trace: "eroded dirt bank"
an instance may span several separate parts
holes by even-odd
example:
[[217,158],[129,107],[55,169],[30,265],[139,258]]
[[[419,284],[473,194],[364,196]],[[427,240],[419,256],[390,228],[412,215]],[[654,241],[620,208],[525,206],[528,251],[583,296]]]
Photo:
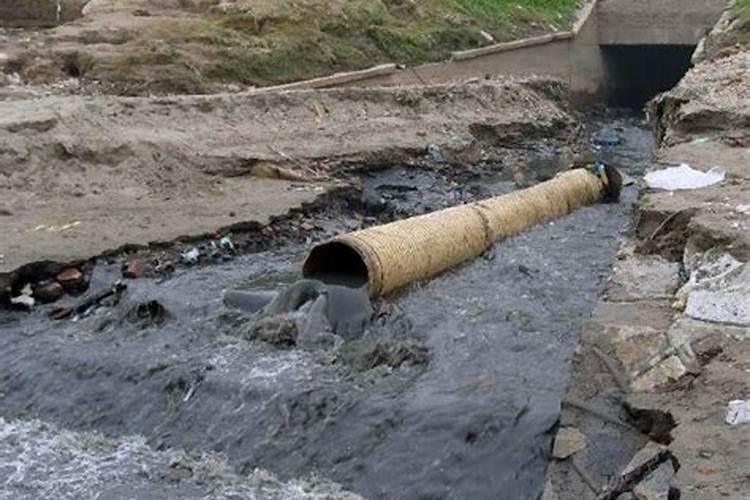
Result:
[[447,163],[461,164],[503,158],[502,148],[535,138],[566,138],[574,132],[574,122],[564,109],[559,83],[539,81],[500,81],[475,85],[388,89],[353,89],[165,98],[57,97],[0,102],[0,213],[4,234],[0,272],[9,272],[26,263],[43,260],[71,260],[85,258],[125,245],[171,240],[184,235],[197,235],[250,220],[262,223],[331,189],[340,166],[360,162],[394,163],[425,155],[430,144],[443,149]]
[[684,191],[646,191],[637,204],[636,235],[622,247],[614,275],[583,336],[582,346],[574,361],[572,384],[567,396],[556,444],[557,461],[552,465],[544,499],[737,499],[750,498],[748,435],[747,424],[730,424],[729,401],[748,399],[750,356],[750,237],[750,166],[748,154],[750,131],[750,72],[746,14],[730,9],[695,57],[696,65],[675,89],[657,98],[651,107],[659,146],[654,170],[684,163],[702,171],[721,166],[727,173],[727,180],[713,187]]

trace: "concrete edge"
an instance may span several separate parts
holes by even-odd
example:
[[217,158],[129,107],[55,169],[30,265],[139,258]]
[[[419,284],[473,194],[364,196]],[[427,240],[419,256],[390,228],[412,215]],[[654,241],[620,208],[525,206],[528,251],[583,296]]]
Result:
[[362,70],[347,72],[336,73],[332,75],[274,86],[258,88],[253,92],[264,92],[303,89],[308,89],[325,88],[355,82],[361,80],[365,80],[380,76],[387,76],[396,72],[397,68],[396,64],[390,63],[376,66]]
[[462,51],[456,51],[451,54],[451,60],[458,61],[466,60],[476,58],[487,55],[502,52],[516,50],[522,48],[546,44],[561,40],[566,40],[573,37],[573,32],[565,32],[557,33],[503,43]]
[[585,4],[580,13],[576,22],[575,22],[571,31],[573,37],[578,36],[578,35],[594,12],[597,6],[598,6],[599,0],[594,0]]

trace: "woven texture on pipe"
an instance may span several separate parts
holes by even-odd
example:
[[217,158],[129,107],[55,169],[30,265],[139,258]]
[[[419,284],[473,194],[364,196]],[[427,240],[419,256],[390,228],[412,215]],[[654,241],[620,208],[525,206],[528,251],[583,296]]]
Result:
[[375,296],[386,294],[416,280],[426,279],[460,263],[479,256],[489,245],[490,236],[486,222],[481,214],[471,205],[464,205],[348,234],[334,239],[355,249],[362,257],[368,268],[370,295]]
[[583,169],[562,173],[553,179],[529,188],[501,196],[359,231],[332,239],[356,250],[368,269],[369,291],[373,297],[386,294],[411,282],[432,277],[456,265],[479,256],[495,241],[515,235],[546,220],[562,216],[579,207],[598,201],[603,196],[604,185],[598,177]]
[[526,189],[476,203],[485,214],[488,220],[493,241],[515,235],[544,221],[562,216],[582,206],[593,203],[600,199],[603,193],[603,186],[600,179],[587,171],[581,169],[563,173],[553,179]]

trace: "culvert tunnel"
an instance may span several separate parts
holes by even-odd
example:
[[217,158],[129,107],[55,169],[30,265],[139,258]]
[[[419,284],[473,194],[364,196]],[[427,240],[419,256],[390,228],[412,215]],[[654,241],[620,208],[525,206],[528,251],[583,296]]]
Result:
[[691,59],[696,47],[695,45],[603,45],[601,49],[607,76],[606,91],[606,103],[612,106],[642,110],[646,103],[657,95],[674,87],[692,66]]

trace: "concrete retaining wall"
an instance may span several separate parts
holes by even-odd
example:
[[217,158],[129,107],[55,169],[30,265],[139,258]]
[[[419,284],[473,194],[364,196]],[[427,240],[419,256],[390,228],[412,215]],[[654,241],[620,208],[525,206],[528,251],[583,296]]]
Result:
[[385,64],[362,70],[335,74],[330,76],[259,89],[257,91],[269,91],[350,86],[383,86],[421,84],[437,84],[463,81],[495,75],[527,76],[532,75],[548,75],[567,80],[571,73],[569,54],[573,34],[569,32],[561,33],[500,44],[467,51],[455,52],[449,61],[427,64],[406,68],[391,64]]
[[726,5],[726,0],[591,0],[584,7],[571,31],[454,53],[449,61],[404,68],[393,65],[384,65],[366,70],[335,75],[273,88],[271,89],[320,88],[339,86],[377,86],[451,83],[497,75],[514,76],[547,75],[568,81],[574,102],[583,103],[599,98],[616,88],[611,83],[611,67],[607,63],[603,48],[612,45],[696,45],[721,14]]
[[378,66],[364,70],[337,74],[330,76],[278,86],[263,88],[258,91],[302,89],[306,88],[324,88],[342,86],[381,86],[423,84],[440,84],[501,75],[521,76],[542,75],[555,77],[569,82],[576,94],[595,94],[604,71],[599,47],[595,10],[597,0],[593,0],[585,7],[572,31],[552,34],[453,53],[449,61],[427,64],[406,68],[391,64]]
[[696,45],[717,22],[727,4],[727,0],[600,0],[598,8],[599,34],[599,42],[604,45]]
[[517,76],[538,75],[542,74],[567,79],[570,73],[568,56],[571,34],[566,32],[554,35],[496,45],[473,50],[454,53],[451,61],[422,65],[405,69],[367,80],[366,85],[393,85],[431,83],[446,83],[467,80],[500,74]]

